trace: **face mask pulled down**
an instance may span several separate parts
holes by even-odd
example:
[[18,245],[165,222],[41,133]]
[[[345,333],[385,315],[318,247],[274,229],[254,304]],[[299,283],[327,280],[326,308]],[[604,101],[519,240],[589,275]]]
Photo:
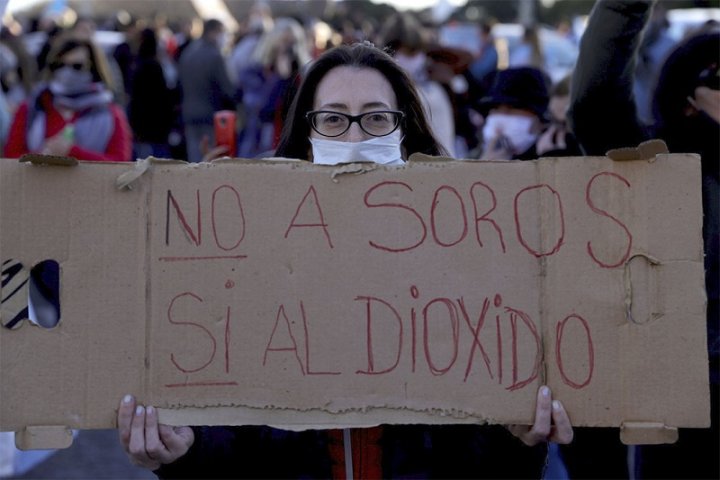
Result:
[[349,142],[310,138],[312,147],[313,163],[321,165],[334,165],[361,162],[370,162],[385,165],[401,165],[405,163],[402,158],[401,149],[401,132],[397,131],[384,137],[378,137],[359,142]]

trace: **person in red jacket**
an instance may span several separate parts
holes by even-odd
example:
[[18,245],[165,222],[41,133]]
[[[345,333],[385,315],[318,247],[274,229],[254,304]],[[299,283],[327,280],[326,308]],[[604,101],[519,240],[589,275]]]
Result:
[[80,160],[101,161],[131,161],[132,134],[123,110],[113,100],[107,67],[98,48],[89,41],[68,36],[59,39],[49,55],[47,65],[43,73],[43,80],[15,113],[4,152],[5,157],[17,158],[27,153],[35,153],[74,157]]

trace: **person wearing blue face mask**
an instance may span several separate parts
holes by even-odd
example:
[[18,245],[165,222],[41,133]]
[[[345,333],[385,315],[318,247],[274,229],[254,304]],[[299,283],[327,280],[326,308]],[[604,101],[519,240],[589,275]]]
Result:
[[[173,427],[158,424],[157,409],[137,404],[130,394],[121,401],[118,412],[118,429],[121,442],[132,462],[153,470],[162,478],[540,478],[546,461],[547,441],[566,443],[572,441],[573,431],[568,416],[560,402],[552,400],[551,390],[543,386],[538,390],[535,422],[533,426],[465,425],[384,425],[372,428],[291,432],[264,426]],[[393,165],[403,165],[414,152],[440,156],[445,152],[432,135],[414,86],[400,66],[386,53],[367,43],[361,43],[330,50],[318,58],[309,68],[289,110],[276,156],[304,160],[327,166],[361,161]]]

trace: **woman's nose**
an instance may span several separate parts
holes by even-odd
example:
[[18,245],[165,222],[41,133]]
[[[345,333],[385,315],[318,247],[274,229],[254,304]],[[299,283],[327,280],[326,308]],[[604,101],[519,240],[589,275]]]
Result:
[[348,142],[358,142],[366,140],[368,136],[360,127],[360,126],[357,122],[353,122],[348,130],[345,134],[344,140]]

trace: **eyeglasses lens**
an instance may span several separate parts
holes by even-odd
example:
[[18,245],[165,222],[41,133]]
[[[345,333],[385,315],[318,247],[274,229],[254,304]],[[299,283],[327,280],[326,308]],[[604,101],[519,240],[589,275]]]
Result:
[[362,129],[370,135],[379,136],[383,136],[392,132],[397,125],[397,115],[390,112],[370,112],[362,117],[360,121]]
[[318,112],[311,114],[311,120],[313,128],[322,135],[330,137],[335,137],[344,134],[349,128],[352,121],[357,121],[364,132],[373,136],[384,136],[393,132],[398,126],[400,119],[400,113],[396,112],[367,112],[355,118],[336,112]]

